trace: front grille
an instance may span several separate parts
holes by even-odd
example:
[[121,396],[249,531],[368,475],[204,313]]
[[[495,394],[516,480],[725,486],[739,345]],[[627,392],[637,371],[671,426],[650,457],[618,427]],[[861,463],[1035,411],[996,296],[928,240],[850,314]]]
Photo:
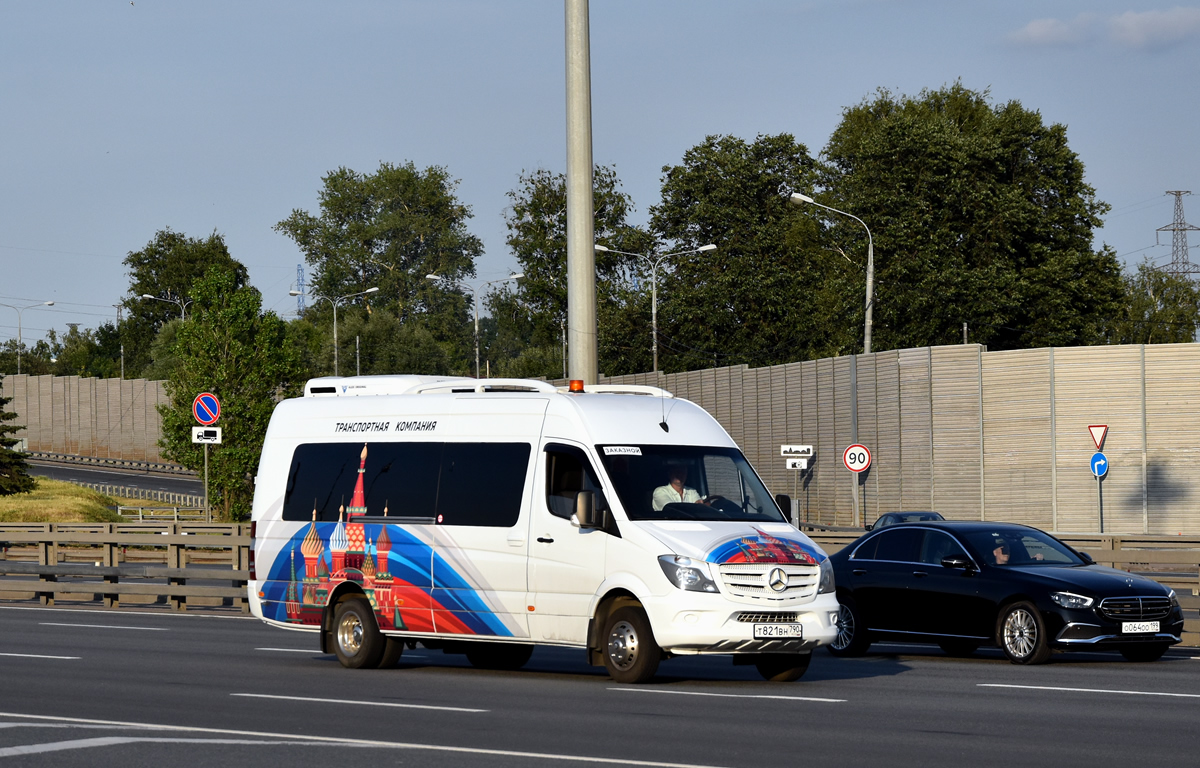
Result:
[[[735,563],[721,565],[719,569],[720,576],[727,591],[731,595],[769,602],[812,598],[816,595],[820,574],[819,566],[773,563]],[[771,573],[777,568],[782,570],[787,576],[787,586],[781,590],[772,589],[767,582]]]
[[793,623],[797,621],[797,614],[792,612],[742,612],[736,615],[736,622],[747,623]]
[[1139,621],[1156,620],[1166,618],[1171,610],[1170,598],[1163,596],[1152,597],[1106,598],[1101,602],[1098,609],[1100,614],[1106,618],[1117,621]]

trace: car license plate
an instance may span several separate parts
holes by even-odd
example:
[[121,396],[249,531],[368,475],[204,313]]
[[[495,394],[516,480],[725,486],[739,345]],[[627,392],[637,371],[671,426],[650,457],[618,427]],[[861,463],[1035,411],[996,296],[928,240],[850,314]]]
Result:
[[1125,634],[1136,633],[1156,633],[1160,631],[1160,622],[1156,621],[1150,622],[1122,622],[1121,628],[1121,632]]
[[784,624],[753,624],[753,638],[758,639],[785,638],[802,638],[802,624],[796,623],[788,623]]

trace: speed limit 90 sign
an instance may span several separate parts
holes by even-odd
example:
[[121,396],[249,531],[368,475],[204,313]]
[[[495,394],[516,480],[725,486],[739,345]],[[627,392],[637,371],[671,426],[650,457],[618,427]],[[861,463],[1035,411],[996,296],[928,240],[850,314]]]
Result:
[[845,449],[843,456],[843,461],[846,468],[853,472],[858,473],[865,471],[871,465],[871,454],[868,448],[860,444],[854,444]]

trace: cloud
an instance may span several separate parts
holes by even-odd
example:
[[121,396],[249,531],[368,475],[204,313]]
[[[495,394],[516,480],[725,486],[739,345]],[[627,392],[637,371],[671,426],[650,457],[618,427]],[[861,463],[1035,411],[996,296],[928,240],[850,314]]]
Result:
[[1093,32],[1095,19],[1093,15],[1084,13],[1068,21],[1051,18],[1037,19],[1028,23],[1025,27],[1008,35],[1010,41],[1022,45],[1040,47],[1056,47],[1077,45],[1091,37]]
[[1164,11],[1128,12],[1108,19],[1108,28],[1112,40],[1127,47],[1140,48],[1160,47],[1175,44],[1200,36],[1200,8],[1190,7],[1177,7]]
[[1015,44],[1030,47],[1070,47],[1097,40],[1106,30],[1108,41],[1124,47],[1138,49],[1159,48],[1177,44],[1200,37],[1200,7],[1175,7],[1168,10],[1155,10],[1140,12],[1130,11],[1103,19],[1092,13],[1082,13],[1069,20],[1050,18],[1036,19],[1008,35],[1008,40]]

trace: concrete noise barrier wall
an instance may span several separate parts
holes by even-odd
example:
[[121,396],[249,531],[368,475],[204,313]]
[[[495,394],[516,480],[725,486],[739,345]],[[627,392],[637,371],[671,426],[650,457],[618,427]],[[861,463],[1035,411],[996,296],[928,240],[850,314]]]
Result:
[[14,436],[25,441],[27,450],[137,461],[162,462],[158,441],[162,422],[155,406],[169,402],[162,381],[16,375],[5,375],[0,385],[4,397],[13,398],[7,407],[17,414],[15,423],[25,428]]

